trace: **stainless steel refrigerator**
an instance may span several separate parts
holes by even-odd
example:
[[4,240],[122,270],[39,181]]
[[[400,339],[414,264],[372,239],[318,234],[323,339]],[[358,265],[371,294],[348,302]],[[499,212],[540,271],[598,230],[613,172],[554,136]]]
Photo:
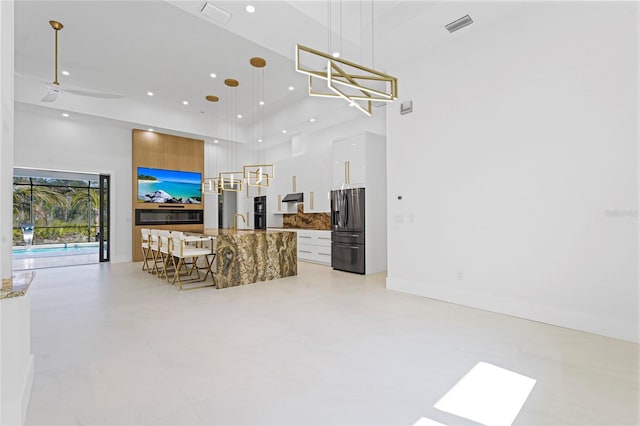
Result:
[[331,255],[331,265],[334,269],[361,274],[365,274],[365,192],[364,187],[331,191],[332,250]]

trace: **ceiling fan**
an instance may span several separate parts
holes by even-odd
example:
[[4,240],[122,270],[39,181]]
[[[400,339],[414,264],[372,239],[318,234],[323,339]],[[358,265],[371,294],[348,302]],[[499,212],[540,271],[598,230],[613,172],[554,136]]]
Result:
[[48,21],[55,32],[55,73],[54,80],[48,88],[48,92],[41,100],[41,102],[52,102],[56,100],[59,94],[63,93],[63,92],[77,95],[107,99],[113,99],[122,98],[124,95],[108,93],[96,92],[82,90],[68,89],[62,90],[62,89],[58,80],[58,32],[64,28],[63,24],[57,21],[52,20]]

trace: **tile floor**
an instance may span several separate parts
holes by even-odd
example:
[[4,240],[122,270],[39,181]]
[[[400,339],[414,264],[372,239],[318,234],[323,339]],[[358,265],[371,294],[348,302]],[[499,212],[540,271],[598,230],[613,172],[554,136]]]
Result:
[[327,267],[300,262],[298,277],[221,290],[212,287],[181,291],[140,270],[141,263],[100,264],[38,270],[31,290],[32,342],[36,371],[26,425],[411,425],[423,416],[447,425],[476,425],[472,421],[435,409],[434,405],[480,360],[537,380],[514,425],[639,425],[638,348],[635,344],[386,290],[384,274],[361,276],[334,271]]
[[99,262],[99,255],[97,247],[92,249],[80,250],[76,253],[68,254],[70,253],[41,254],[31,255],[13,255],[13,271],[19,271],[66,266],[73,266],[89,264],[94,264]]

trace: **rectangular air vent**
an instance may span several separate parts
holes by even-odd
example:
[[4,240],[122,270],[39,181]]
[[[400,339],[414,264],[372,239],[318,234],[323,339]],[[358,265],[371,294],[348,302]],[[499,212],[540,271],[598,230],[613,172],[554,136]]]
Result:
[[467,15],[446,25],[445,26],[446,29],[451,33],[452,33],[473,23],[473,20],[469,17],[471,16]]
[[216,6],[209,2],[205,2],[205,3],[201,9],[201,13],[216,22],[221,24],[225,24],[228,22],[232,15],[228,12],[224,10],[217,6]]

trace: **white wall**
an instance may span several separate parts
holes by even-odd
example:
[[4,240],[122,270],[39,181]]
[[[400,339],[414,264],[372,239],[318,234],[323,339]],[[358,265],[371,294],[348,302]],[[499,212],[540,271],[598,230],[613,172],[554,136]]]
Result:
[[[374,116],[369,117],[361,113],[355,117],[350,116],[349,120],[340,122],[326,126],[319,122],[316,130],[314,130],[296,135],[290,136],[287,141],[265,148],[262,155],[269,163],[288,159],[294,155],[310,154],[330,148],[335,140],[360,134],[366,131],[380,135],[385,135],[386,131],[386,121],[385,108],[374,111]],[[334,100],[338,106],[342,106],[343,100],[339,99]],[[294,146],[293,137],[298,137],[298,142]]]
[[[368,132],[380,135],[385,135],[386,131],[386,121],[385,108],[374,110],[374,114],[371,118],[362,113],[354,119],[323,128],[315,132],[308,133],[306,151],[304,152],[311,153],[332,147],[334,141],[340,139]],[[341,102],[346,102],[341,99],[331,99],[335,102],[342,106]]]
[[389,71],[399,79],[405,98],[413,100],[414,113],[403,116],[391,108],[387,115],[389,242],[388,288],[638,342],[638,300],[638,12],[636,3],[578,2],[533,3],[486,27],[480,21],[452,36],[452,40],[423,56]]
[[73,114],[67,119],[60,115],[39,114],[18,108],[15,115],[15,141],[14,166],[22,167],[108,174],[111,178],[111,262],[131,262],[132,254],[131,228],[132,224],[131,209],[131,175],[132,153],[131,143],[132,137],[131,129],[117,127],[102,123],[90,123],[74,120]]

